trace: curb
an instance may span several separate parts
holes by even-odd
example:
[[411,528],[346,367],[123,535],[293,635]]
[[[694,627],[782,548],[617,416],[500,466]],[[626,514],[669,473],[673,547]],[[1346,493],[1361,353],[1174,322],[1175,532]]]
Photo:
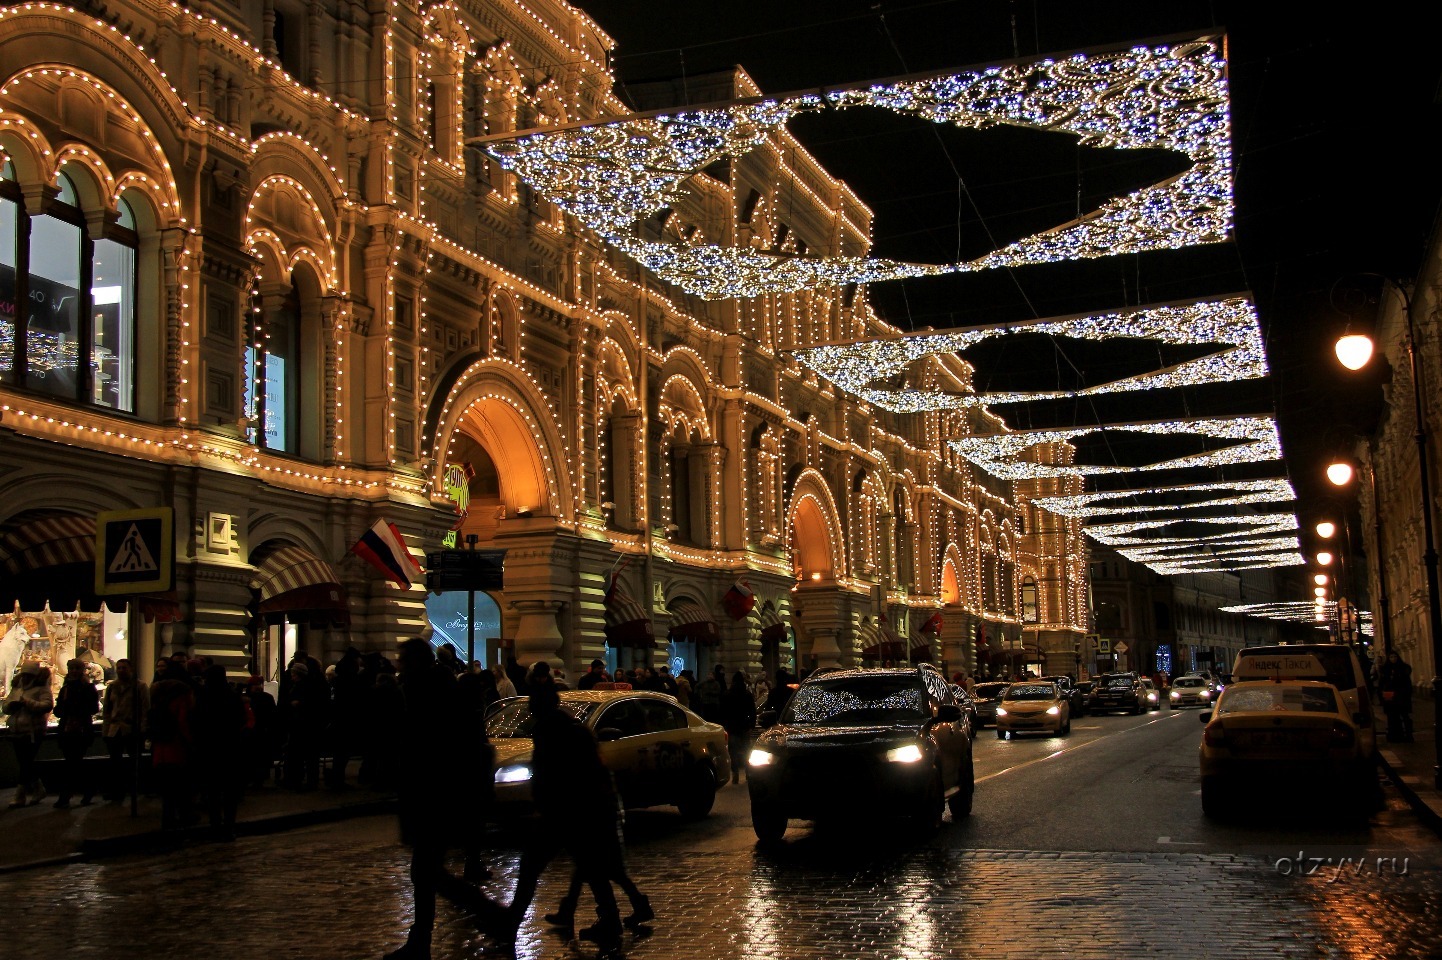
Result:
[[1419,794],[1414,785],[1420,779],[1406,773],[1406,769],[1396,755],[1385,749],[1379,749],[1377,753],[1380,767],[1385,771],[1392,783],[1425,825],[1435,833],[1442,837],[1442,811],[1436,808]]
[[[174,831],[153,831],[83,841],[79,851],[59,856],[13,864],[0,864],[0,875],[48,867],[65,866],[121,855],[167,850],[196,843],[215,842],[209,826],[196,826]],[[396,798],[381,798],[341,806],[307,810],[237,821],[235,831],[237,837],[261,836],[309,826],[369,816],[394,814],[397,808]]]

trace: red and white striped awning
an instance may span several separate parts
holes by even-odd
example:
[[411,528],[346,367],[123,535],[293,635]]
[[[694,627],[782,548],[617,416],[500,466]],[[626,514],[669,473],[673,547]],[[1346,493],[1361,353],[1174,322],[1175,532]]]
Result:
[[763,605],[758,619],[761,627],[759,639],[763,649],[777,646],[786,640],[788,632],[786,624],[780,617],[774,604],[769,600]]
[[261,615],[281,615],[293,621],[307,620],[315,624],[328,623],[344,626],[350,622],[346,593],[332,567],[303,548],[283,545],[266,555],[251,578],[250,587],[259,593],[259,611]]
[[609,644],[613,647],[627,647],[639,649],[649,649],[655,646],[650,619],[645,610],[619,582],[614,582],[604,598],[605,622],[605,633]]
[[28,519],[20,518],[0,536],[0,563],[8,574],[15,575],[37,569],[72,564],[94,564],[95,518],[65,513],[47,516],[38,516]]
[[719,644],[720,639],[719,630],[712,616],[696,602],[688,599],[677,599],[668,604],[668,612],[671,618],[671,623],[668,633],[669,638],[673,640],[690,640],[707,646]]

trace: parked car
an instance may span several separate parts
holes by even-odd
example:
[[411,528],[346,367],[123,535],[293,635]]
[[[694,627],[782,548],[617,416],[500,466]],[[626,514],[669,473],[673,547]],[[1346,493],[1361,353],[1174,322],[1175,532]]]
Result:
[[1343,697],[1335,686],[1318,680],[1261,680],[1234,682],[1223,693],[1213,710],[1204,710],[1199,719],[1206,725],[1199,751],[1203,813],[1214,818],[1228,813],[1235,799],[1255,804],[1269,791],[1301,792],[1302,803],[1339,802],[1346,812],[1364,817],[1371,810],[1377,783],[1369,755]]
[[1145,709],[1149,711],[1159,710],[1161,707],[1161,696],[1153,680],[1149,678],[1144,677],[1140,679],[1143,690],[1145,705]]
[[980,727],[984,729],[988,725],[995,725],[996,717],[996,708],[1004,691],[1009,684],[1005,682],[987,682],[974,685],[972,694]]
[[954,697],[966,716],[971,736],[975,738],[981,728],[974,699],[960,685],[952,684],[951,689]]
[[1094,711],[1097,684],[1092,680],[1080,681],[1075,685],[1085,705],[1085,712],[1089,713]]
[[1065,692],[1055,682],[1039,681],[1025,681],[1008,685],[997,708],[997,739],[1008,739],[1017,734],[1027,732],[1043,732],[1055,736],[1067,736],[1070,732],[1070,705]]
[[[560,692],[561,708],[588,726],[597,737],[603,762],[612,772],[623,802],[628,808],[675,804],[687,818],[702,818],[710,812],[717,790],[730,780],[730,766],[725,729],[680,706],[672,696],[646,690],[592,690]],[[511,697],[498,702],[487,711],[486,728],[496,754],[494,779],[497,810],[503,814],[525,813],[530,807],[532,720],[527,697]]]
[[916,826],[929,830],[940,826],[944,805],[956,819],[970,815],[975,784],[970,726],[948,683],[934,667],[924,664],[911,668],[851,669],[811,677],[802,683],[774,725],[764,727],[748,756],[747,777],[754,833],[763,843],[780,839],[790,818],[856,817],[870,829],[880,812],[899,811]]
[[1064,675],[1042,676],[1040,680],[1056,683],[1063,693],[1070,706],[1072,716],[1080,716],[1085,714],[1087,709],[1087,698],[1079,689],[1070,676]]
[[1206,678],[1196,675],[1188,675],[1176,678],[1172,682],[1169,698],[1171,708],[1178,709],[1193,706],[1210,706],[1214,701],[1213,691]]
[[1356,726],[1366,754],[1372,756],[1376,749],[1374,715],[1367,684],[1367,678],[1356,652],[1349,646],[1330,644],[1295,644],[1244,648],[1237,657],[1227,684],[1252,680],[1287,678],[1324,680],[1336,687],[1343,699],[1346,710]]
[[1125,710],[1135,714],[1141,714],[1145,708],[1145,697],[1139,676],[1133,672],[1103,674],[1097,680],[1097,687],[1093,705],[1094,711],[1099,713]]

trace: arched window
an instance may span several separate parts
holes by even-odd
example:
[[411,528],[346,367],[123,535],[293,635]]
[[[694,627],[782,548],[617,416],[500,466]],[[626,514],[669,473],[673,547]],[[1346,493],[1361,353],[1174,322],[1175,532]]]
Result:
[[1023,579],[1021,598],[1022,602],[1023,622],[1031,624],[1039,623],[1038,598],[1037,585],[1034,577],[1028,576]]
[[37,215],[28,216],[11,166],[7,163],[0,181],[0,372],[19,385],[65,400],[127,412],[135,411],[135,304],[137,239],[134,214],[122,200],[115,218],[106,220],[97,236],[92,236],[74,181],[64,171],[57,176],[56,188]]

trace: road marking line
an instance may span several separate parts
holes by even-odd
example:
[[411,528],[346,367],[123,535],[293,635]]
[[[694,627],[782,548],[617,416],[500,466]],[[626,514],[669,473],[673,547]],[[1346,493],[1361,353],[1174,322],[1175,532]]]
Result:
[[[1091,741],[1062,748],[1050,754],[1027,761],[975,779],[974,783],[981,783],[1013,771],[1024,769],[1032,765],[1056,758],[1065,754],[1099,743],[1112,736],[1123,735],[1130,732],[1141,729],[1141,727],[1133,727],[1113,733],[1101,736]],[[1164,720],[1173,719],[1174,717],[1167,717],[1159,716],[1146,722],[1142,726],[1151,725]]]
[[1206,845],[1202,841],[1175,841],[1169,836],[1157,837],[1157,843],[1165,845]]

